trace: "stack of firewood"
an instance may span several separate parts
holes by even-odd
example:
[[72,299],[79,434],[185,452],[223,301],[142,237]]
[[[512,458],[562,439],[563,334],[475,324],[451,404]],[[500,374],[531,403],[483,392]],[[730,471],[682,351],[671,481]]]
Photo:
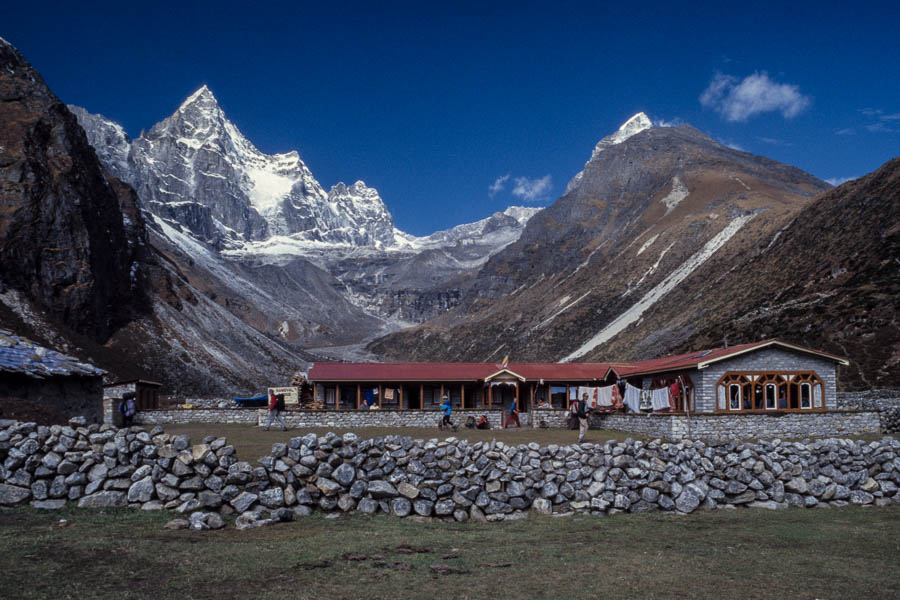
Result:
[[299,404],[301,409],[318,410],[324,409],[324,405],[321,401],[316,401],[314,393],[313,387],[301,372],[295,372],[292,377],[291,386],[298,388],[298,398]]

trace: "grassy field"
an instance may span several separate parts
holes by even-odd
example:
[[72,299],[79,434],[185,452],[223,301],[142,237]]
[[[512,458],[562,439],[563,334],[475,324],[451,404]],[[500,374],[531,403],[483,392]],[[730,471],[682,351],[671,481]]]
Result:
[[[577,441],[578,432],[565,429],[546,429],[518,428],[486,430],[460,428],[457,432],[441,431],[436,428],[393,427],[343,428],[313,428],[281,430],[277,426],[267,431],[261,428],[245,425],[193,424],[189,425],[167,425],[163,428],[169,434],[189,434],[193,443],[198,443],[207,435],[226,437],[229,443],[234,445],[240,459],[252,462],[270,452],[272,443],[287,441],[291,438],[313,432],[321,437],[331,430],[339,435],[350,431],[363,438],[373,438],[390,435],[407,435],[418,439],[445,438],[452,436],[472,442],[496,440],[515,445],[535,441],[543,445],[554,444],[571,444]],[[609,439],[623,440],[629,437],[638,440],[646,437],[636,434],[618,431],[590,430],[585,438],[587,442],[602,443]]]
[[256,530],[170,531],[161,527],[173,515],[124,509],[100,511],[72,508],[55,513],[24,507],[0,510],[0,596],[8,598],[457,598],[851,598],[899,598],[900,594],[900,505],[886,508],[794,509],[777,512],[751,509],[694,513],[686,518],[662,513],[603,517],[580,516],[561,518],[531,516],[528,520],[502,523],[422,523],[385,516],[351,515],[329,520],[320,515]]

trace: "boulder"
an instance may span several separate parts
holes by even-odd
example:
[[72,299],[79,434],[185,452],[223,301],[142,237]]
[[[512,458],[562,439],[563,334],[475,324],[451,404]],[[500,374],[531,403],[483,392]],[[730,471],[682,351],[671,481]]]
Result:
[[151,500],[155,491],[155,487],[150,475],[147,476],[137,481],[130,486],[128,490],[127,497],[128,502],[136,502],[143,503]]
[[123,507],[127,505],[127,496],[125,492],[108,490],[99,492],[82,497],[79,501],[78,508],[100,508]]

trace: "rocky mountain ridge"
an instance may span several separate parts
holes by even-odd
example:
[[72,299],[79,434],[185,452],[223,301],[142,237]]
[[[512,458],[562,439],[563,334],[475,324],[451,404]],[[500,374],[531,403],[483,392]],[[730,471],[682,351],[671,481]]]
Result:
[[[157,244],[157,227],[140,208],[136,193],[129,185],[105,172],[75,117],[47,87],[41,77],[12,46],[0,40],[0,311],[0,326],[107,369],[110,379],[142,377],[163,382],[168,392],[222,394],[259,391],[261,383],[285,381],[308,356],[287,347],[244,322],[212,300],[181,269]],[[116,130],[107,132],[116,139]]]
[[[793,167],[728,148],[686,124],[678,127],[634,127],[617,143],[601,143],[563,196],[529,221],[521,237],[488,260],[456,308],[427,323],[386,337],[370,345],[370,351],[400,360],[498,360],[507,353],[519,360],[627,360],[645,358],[697,347],[698,333],[707,330],[707,317],[730,298],[744,298],[743,269],[750,257],[764,251],[829,185]],[[707,346],[720,346],[724,340],[705,337]],[[792,341],[803,343],[809,336],[787,334]],[[770,330],[765,337],[782,337],[785,333]],[[719,283],[730,273],[729,285]]]
[[[191,261],[198,252],[216,277],[200,277],[213,284],[207,292],[230,311],[287,340],[306,347],[357,342],[431,318],[456,304],[463,288],[489,256],[516,239],[537,208],[514,207],[476,222],[418,238],[398,230],[378,191],[359,181],[350,186],[337,182],[327,194],[295,152],[269,156],[261,154],[228,119],[206,85],[186,99],[174,113],[133,142],[115,122],[72,106],[108,171],[118,173],[135,187],[143,205],[152,215],[151,222],[161,244],[172,249],[173,260]],[[296,292],[260,304],[258,297],[266,298],[268,281],[260,278],[282,268],[319,273]],[[355,332],[355,339],[328,340],[338,332]],[[196,266],[180,262],[182,270],[196,271]],[[284,272],[275,279],[291,280],[292,276]],[[330,309],[317,310],[321,299]],[[197,246],[195,241],[212,250],[213,255]]]

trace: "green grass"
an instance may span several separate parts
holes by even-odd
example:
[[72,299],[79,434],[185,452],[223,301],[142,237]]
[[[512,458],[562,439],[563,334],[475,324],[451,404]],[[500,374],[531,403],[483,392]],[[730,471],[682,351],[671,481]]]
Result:
[[[578,431],[563,429],[534,429],[527,427],[506,429],[482,430],[460,428],[457,432],[441,431],[436,428],[393,427],[341,428],[310,428],[282,430],[276,426],[268,431],[258,427],[239,424],[189,424],[189,425],[164,425],[166,433],[190,435],[193,443],[199,443],[205,436],[212,435],[226,437],[229,443],[234,445],[240,459],[252,462],[269,453],[273,443],[287,441],[291,438],[314,432],[321,437],[331,430],[339,435],[350,431],[364,439],[392,435],[406,435],[417,439],[446,438],[452,436],[472,442],[496,440],[513,445],[535,441],[543,445],[554,444],[566,445],[577,442]],[[624,440],[629,437],[638,440],[646,440],[645,436],[628,432],[601,430],[589,430],[585,442],[602,443],[608,440]]]
[[[0,510],[0,597],[21,598],[484,598],[882,598],[900,598],[900,505],[885,508],[793,509],[777,512],[751,509],[694,513],[686,517],[660,513],[603,517],[536,517],[509,523],[422,523],[385,516],[350,515],[331,520],[319,514],[299,521],[254,530],[168,531],[161,526],[174,515],[127,510],[94,511],[72,508],[52,513],[25,507]],[[469,572],[441,575],[429,568],[433,563]],[[403,553],[402,545],[416,546],[422,552]],[[348,560],[346,553],[360,554],[363,560]],[[70,526],[57,527],[60,518],[65,518]]]

